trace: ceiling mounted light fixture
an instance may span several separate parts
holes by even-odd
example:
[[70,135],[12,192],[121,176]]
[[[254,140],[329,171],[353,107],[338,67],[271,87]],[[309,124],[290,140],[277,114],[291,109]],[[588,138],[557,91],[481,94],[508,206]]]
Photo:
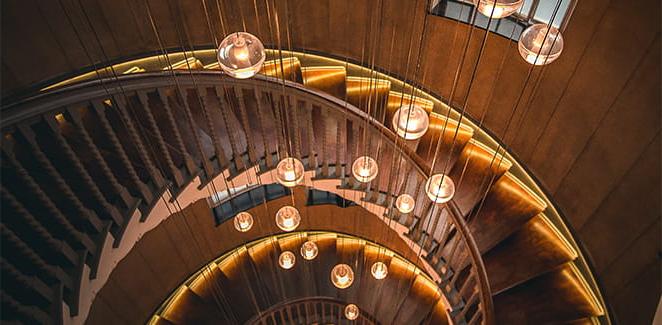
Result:
[[523,4],[523,0],[475,0],[474,4],[477,6],[479,12],[488,18],[491,17],[495,19],[503,18],[511,15],[519,10]]
[[292,231],[296,229],[299,225],[301,218],[299,211],[295,207],[291,206],[283,206],[277,211],[275,219],[276,220],[276,224],[281,230],[286,231]]
[[426,192],[428,196],[433,202],[438,203],[445,203],[451,200],[455,193],[455,188],[454,183],[451,178],[447,175],[441,173],[432,175],[427,181],[425,187]]
[[355,320],[359,317],[360,311],[357,305],[353,304],[347,304],[344,310],[345,317],[349,320]]
[[296,261],[296,259],[295,254],[290,251],[285,251],[280,254],[278,261],[280,267],[284,269],[290,269],[295,265]]
[[251,214],[247,212],[239,212],[233,219],[234,226],[237,231],[241,232],[245,232],[249,231],[252,227],[254,222],[253,218]]
[[371,273],[374,278],[378,280],[385,279],[388,273],[388,268],[385,263],[381,262],[376,262],[372,265],[371,269]]
[[338,264],[331,270],[331,280],[334,286],[340,289],[344,289],[349,287],[352,285],[354,278],[354,273],[352,269],[349,265],[345,264]]
[[306,260],[313,260],[318,254],[318,248],[314,241],[307,241],[301,245],[301,253],[302,257]]
[[352,165],[352,173],[356,180],[363,183],[367,183],[373,180],[377,176],[378,172],[378,166],[376,160],[368,156],[361,156],[354,161]]
[[289,187],[293,187],[299,184],[303,181],[304,177],[304,167],[301,161],[295,158],[289,157],[281,160],[276,167],[276,178],[278,182],[284,186]]
[[556,28],[543,23],[539,23],[530,26],[522,33],[518,42],[518,47],[520,55],[529,63],[535,65],[545,65],[551,63],[560,57],[564,46],[564,42],[561,32]]
[[219,46],[217,56],[219,64],[224,72],[234,78],[241,79],[250,78],[260,71],[266,57],[265,49],[261,41],[253,35],[245,32],[236,32],[225,37]]
[[413,211],[415,207],[415,201],[411,195],[407,194],[402,194],[397,197],[397,198],[395,202],[395,205],[399,212],[405,214],[409,213]]
[[401,137],[407,140],[413,140],[421,138],[427,131],[429,126],[429,118],[427,113],[424,109],[417,105],[409,104],[405,104],[399,108],[393,116],[392,125],[397,134]]

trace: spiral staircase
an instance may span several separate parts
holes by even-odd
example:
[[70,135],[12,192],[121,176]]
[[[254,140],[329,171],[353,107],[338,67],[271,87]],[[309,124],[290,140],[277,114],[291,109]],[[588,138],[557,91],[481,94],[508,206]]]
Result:
[[[202,269],[178,288],[162,310],[152,318],[150,324],[217,324],[219,320],[223,323],[260,324],[377,324],[381,323],[408,324],[430,323],[435,324],[447,324],[447,315],[439,299],[439,293],[427,278],[409,263],[384,248],[365,241],[333,233],[299,233],[278,237],[269,237],[228,254]],[[309,261],[299,259],[293,268],[286,270],[280,269],[275,262],[282,251],[296,251],[305,240],[312,240],[318,244],[321,253],[316,259]],[[351,263],[355,270],[355,286],[343,291],[336,288],[327,280],[328,269],[341,262]],[[382,281],[374,279],[369,272],[370,267],[376,260],[389,264],[389,276]],[[352,322],[345,318],[343,310],[348,299],[363,307],[360,318]],[[220,299],[232,299],[232,305],[219,304]],[[301,280],[314,283],[313,285],[303,285]],[[401,290],[411,284],[412,290]],[[366,310],[372,310],[375,316],[370,315]]]
[[[85,82],[46,93],[8,108],[3,124],[2,159],[2,320],[8,323],[59,324],[78,313],[81,283],[95,278],[106,240],[119,247],[126,229],[137,214],[143,223],[166,191],[174,197],[198,177],[201,189],[221,177],[238,187],[248,185],[243,175],[256,165],[262,175],[273,169],[279,158],[291,146],[293,156],[301,159],[314,182],[336,181],[330,191],[343,196],[358,197],[357,203],[382,208],[384,222],[396,221],[402,235],[414,249],[422,248],[424,258],[438,277],[439,289],[448,300],[451,317],[455,323],[482,324],[491,316],[496,324],[594,324],[605,311],[574,263],[579,254],[544,213],[547,203],[508,171],[513,163],[474,137],[473,127],[433,111],[434,102],[392,89],[392,82],[375,75],[348,75],[346,66],[303,66],[296,56],[264,62],[263,76],[249,82],[223,79],[214,63],[206,65],[191,57],[181,71],[130,73],[115,80]],[[389,126],[396,109],[413,102],[430,113],[430,129],[419,141],[398,140]],[[421,187],[431,172],[446,172],[456,182],[457,194],[449,204],[436,207],[429,201]],[[377,159],[381,173],[368,185],[356,182],[347,168],[354,159],[367,151]],[[403,215],[392,209],[395,193],[411,193],[418,203],[415,212]],[[202,313],[211,312],[203,305],[210,297],[191,288],[189,303]],[[162,317],[161,324],[206,323],[197,319]],[[363,142],[364,131],[380,140]],[[443,158],[431,169],[435,155]],[[484,269],[490,287],[480,275]],[[490,302],[480,294],[491,292]],[[258,263],[245,255],[245,263]]]

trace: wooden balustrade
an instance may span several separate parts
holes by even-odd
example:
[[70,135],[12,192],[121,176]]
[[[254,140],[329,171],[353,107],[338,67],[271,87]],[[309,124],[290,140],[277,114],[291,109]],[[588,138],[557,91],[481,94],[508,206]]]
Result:
[[[61,226],[87,249],[84,258],[77,262],[94,266],[99,253],[95,248],[104,243],[104,228],[99,221],[110,221],[112,230],[122,229],[133,213],[129,208],[136,201],[143,215],[147,215],[166,184],[176,193],[199,175],[205,184],[228,168],[232,178],[253,165],[269,168],[275,167],[274,154],[282,157],[290,147],[290,154],[303,160],[307,170],[314,170],[317,178],[338,178],[346,188],[366,191],[366,200],[391,208],[396,193],[406,190],[416,193],[414,198],[423,203],[409,216],[389,215],[410,228],[409,236],[426,251],[427,259],[443,279],[439,285],[452,303],[453,317],[458,322],[493,324],[492,296],[481,254],[461,212],[453,202],[445,205],[431,204],[422,188],[431,171],[429,165],[410,145],[395,146],[393,142],[402,143],[390,129],[370,118],[365,111],[332,96],[295,83],[262,76],[249,80],[228,79],[217,72],[205,71],[185,72],[173,71],[178,85],[173,84],[173,78],[159,73],[120,76],[118,80],[90,81],[39,95],[4,109],[1,124],[3,135],[8,138],[22,137],[27,140],[29,154],[37,158],[34,168],[21,169],[26,158],[15,159],[16,149],[3,146],[3,156],[10,156],[10,164]],[[15,261],[17,272],[26,272],[25,264],[44,271],[37,276],[51,282],[55,279],[66,281],[69,288],[81,280],[62,273],[58,264],[46,262],[28,241],[33,238],[20,238],[3,223],[2,233],[13,246],[23,252],[26,260]],[[348,168],[354,158],[367,151],[378,157],[382,175],[369,186],[354,183]],[[3,187],[2,192],[29,224],[37,225],[22,203]],[[38,238],[55,245],[72,239],[60,233],[44,234],[43,227],[37,227]],[[93,108],[90,112],[95,118],[84,121],[73,109],[63,117],[57,115],[62,109],[82,105]],[[71,147],[71,139],[63,131],[62,117],[82,138],[81,146]],[[75,182],[62,175],[61,164],[67,162],[80,174]],[[59,193],[45,191],[45,182],[54,182]],[[90,122],[98,121],[99,133],[90,133]],[[71,306],[76,301],[74,292],[63,299]],[[36,127],[47,127],[38,131],[42,141],[38,141],[32,130]],[[74,210],[77,216],[87,218],[87,226],[75,218]],[[121,240],[121,231],[111,231],[116,240]],[[117,157],[113,165],[107,161],[109,154]],[[92,178],[94,174],[103,175],[103,181]],[[268,323],[267,319],[259,319],[254,324]],[[93,245],[83,239],[95,238]],[[136,185],[128,190],[124,184]],[[468,257],[470,261],[456,261]]]

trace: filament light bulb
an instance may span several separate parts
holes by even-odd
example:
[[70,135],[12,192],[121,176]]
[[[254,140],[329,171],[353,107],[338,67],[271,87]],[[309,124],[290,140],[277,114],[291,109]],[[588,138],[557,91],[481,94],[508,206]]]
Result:
[[247,212],[240,212],[235,216],[233,221],[235,229],[241,232],[245,232],[249,231],[252,227],[254,222],[253,218],[251,214]]
[[425,188],[428,196],[433,202],[438,203],[445,203],[451,200],[455,193],[455,187],[453,182],[449,176],[441,173],[433,175],[427,180]]
[[397,197],[395,204],[396,207],[401,213],[405,214],[409,213],[413,211],[415,207],[415,201],[411,195],[407,194],[402,194]]
[[353,304],[349,304],[345,307],[344,311],[345,317],[349,320],[355,320],[359,317],[360,311],[357,305]]
[[335,287],[340,288],[338,289],[343,289],[347,288],[352,285],[354,278],[354,273],[352,269],[349,265],[345,264],[338,264],[331,270],[331,280]]
[[258,38],[251,34],[243,32],[237,32],[229,35],[220,43],[217,55],[218,61],[220,66],[225,73],[235,78],[242,79],[250,78],[259,72],[265,60],[266,56],[265,50],[263,44]]
[[413,140],[421,138],[427,131],[429,126],[429,117],[426,111],[418,105],[406,104],[398,109],[393,117],[392,124],[395,131],[401,137],[408,140]]
[[479,12],[488,18],[491,17],[495,19],[503,18],[511,15],[519,10],[523,4],[523,0],[476,0],[475,3],[477,6]]
[[296,261],[296,259],[295,254],[290,251],[285,251],[280,254],[278,261],[280,267],[284,269],[290,269],[295,265]]
[[278,164],[276,168],[276,178],[278,182],[284,186],[289,187],[293,187],[299,184],[303,181],[304,177],[304,167],[301,161],[295,158],[289,157],[281,160]]
[[363,156],[357,158],[352,165],[352,173],[356,180],[360,182],[367,183],[375,179],[378,173],[378,166],[376,160],[368,156]]
[[388,267],[382,262],[376,262],[372,265],[371,269],[371,273],[375,279],[380,280],[386,278],[386,277],[388,273]]
[[552,26],[548,26],[545,24],[542,23],[529,26],[521,35],[518,44],[518,49],[524,60],[533,65],[545,65],[551,63],[560,57],[563,49],[564,43],[562,35],[558,29]]
[[318,254],[318,246],[312,241],[307,241],[301,245],[301,253],[302,257],[306,260],[313,260]]
[[276,220],[276,224],[281,230],[286,231],[293,231],[299,226],[301,218],[299,212],[295,207],[291,206],[283,206],[277,211],[275,219]]

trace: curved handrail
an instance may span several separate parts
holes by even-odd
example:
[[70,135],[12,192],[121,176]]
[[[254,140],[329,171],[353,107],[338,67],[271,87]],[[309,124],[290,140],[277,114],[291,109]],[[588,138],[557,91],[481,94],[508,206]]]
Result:
[[[298,91],[302,97],[330,108],[334,108],[349,113],[351,118],[361,121],[372,118],[366,113],[351,104],[323,92],[308,88],[301,84],[268,76],[258,75],[249,80],[230,79],[217,71],[202,70],[204,71],[174,71],[174,77],[168,72],[153,72],[131,75],[123,75],[116,78],[97,79],[83,82],[31,97],[2,109],[4,117],[0,122],[0,129],[4,130],[19,122],[36,117],[52,110],[83,102],[118,94],[125,92],[174,86],[172,78],[177,78],[179,86],[186,86],[233,85],[254,88],[258,84],[264,89],[268,89],[279,92],[285,89]],[[479,249],[463,217],[453,201],[448,204],[452,222],[470,253],[472,266],[476,269],[477,281],[479,283],[480,297],[483,308],[483,319],[486,324],[493,324],[494,315],[491,291],[487,274]],[[413,149],[407,146],[395,148],[417,171],[423,178],[427,178],[431,175],[426,170],[424,161]],[[373,119],[371,124],[383,137],[392,142],[397,141],[397,135],[385,126]]]
[[[290,300],[279,303],[262,312],[261,315],[257,315],[245,323],[252,325],[262,324],[267,323],[264,321],[277,312],[289,308],[303,304],[316,303],[334,305],[343,309],[347,304],[331,297],[321,296],[313,296],[315,297],[310,297]],[[374,316],[366,314],[363,310],[359,315],[357,323],[366,324],[377,324]]]

